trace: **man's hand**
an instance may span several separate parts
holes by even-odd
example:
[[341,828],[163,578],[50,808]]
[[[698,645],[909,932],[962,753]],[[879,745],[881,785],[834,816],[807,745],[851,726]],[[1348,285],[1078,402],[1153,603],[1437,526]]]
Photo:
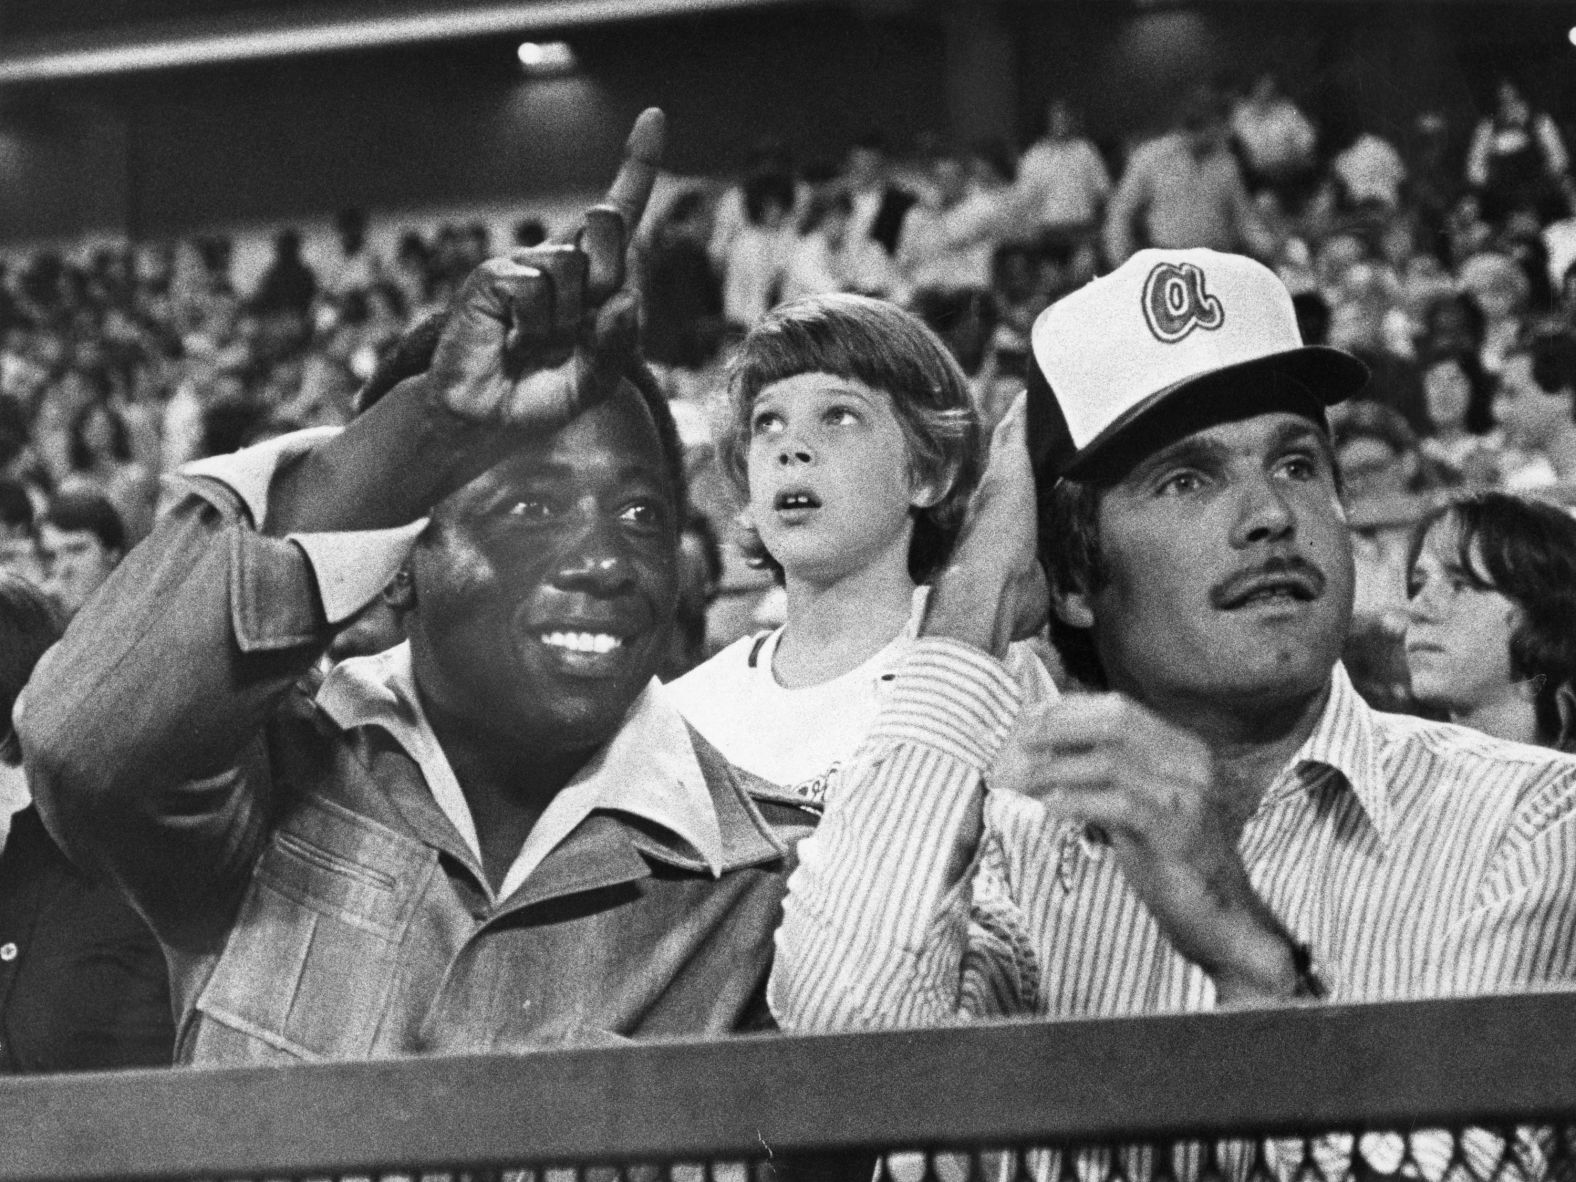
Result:
[[551,431],[609,395],[635,353],[639,300],[627,284],[629,247],[653,187],[666,130],[662,112],[651,108],[640,115],[626,143],[623,162],[602,203],[588,211],[574,243],[548,245],[484,263],[468,277],[435,352],[425,385],[437,405],[467,424]]
[[627,281],[629,244],[651,192],[664,136],[663,113],[653,109],[641,114],[627,142],[624,161],[602,204],[588,211],[574,242],[549,246],[483,264],[467,280],[443,326],[429,366],[350,423],[343,433],[282,466],[271,485],[265,530],[276,535],[384,528],[412,521],[520,445],[513,427],[549,433],[615,390],[635,350],[638,302]]
[[1019,394],[993,432],[988,464],[970,503],[969,512],[949,562],[936,579],[921,633],[960,640],[1002,657],[1011,639],[1033,634],[1045,621],[1048,598],[1044,576],[1036,555],[1036,513],[1033,475],[1027,451],[1026,394]]
[[1232,816],[1217,785],[1211,754],[1202,742],[1122,694],[1071,695],[1051,705],[1044,726],[1030,738],[1032,757],[1039,769],[1036,795],[1059,813],[1086,822],[1095,836],[1110,842],[1125,877],[1177,951],[1211,974],[1221,1004],[1288,999],[1296,994],[1299,983],[1291,939],[1252,886],[1237,846],[1243,820]]

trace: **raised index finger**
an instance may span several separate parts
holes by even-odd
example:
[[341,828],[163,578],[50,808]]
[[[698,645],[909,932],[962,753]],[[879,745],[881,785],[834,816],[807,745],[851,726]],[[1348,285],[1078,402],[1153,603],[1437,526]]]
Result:
[[620,167],[601,204],[610,205],[617,209],[623,220],[626,235],[632,238],[644,214],[657,174],[665,142],[666,119],[662,109],[653,107],[645,110],[638,116],[626,142]]

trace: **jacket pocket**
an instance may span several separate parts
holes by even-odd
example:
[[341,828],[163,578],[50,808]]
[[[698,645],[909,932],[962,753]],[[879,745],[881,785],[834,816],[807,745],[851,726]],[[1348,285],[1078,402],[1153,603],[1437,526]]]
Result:
[[[302,1059],[368,1058],[393,985],[409,922],[436,864],[436,854],[423,843],[321,797],[308,797],[279,823],[259,861],[242,907],[219,961],[197,1001],[197,1021],[184,1056],[197,1061],[278,1060],[279,1054]],[[224,1030],[203,1029],[214,1023]]]

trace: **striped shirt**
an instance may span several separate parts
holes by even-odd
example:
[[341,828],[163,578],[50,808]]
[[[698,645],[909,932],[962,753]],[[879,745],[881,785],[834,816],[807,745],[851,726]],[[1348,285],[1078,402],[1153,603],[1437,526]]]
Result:
[[[1027,797],[984,789],[980,775],[1018,713],[1018,689],[997,662],[965,644],[922,640],[899,667],[892,694],[815,834],[802,842],[779,937],[770,998],[781,1024],[799,1030],[927,1025],[978,1015],[1095,1016],[1207,1008],[1215,1001],[1210,978],[1174,951],[1121,875],[1114,853],[1085,839],[1082,825]],[[1576,759],[1456,727],[1372,711],[1336,666],[1328,700],[1309,737],[1267,791],[1241,837],[1241,854],[1256,889],[1292,934],[1309,945],[1332,1001],[1352,1002],[1502,991],[1576,978]],[[983,803],[983,838],[970,850],[966,838]]]

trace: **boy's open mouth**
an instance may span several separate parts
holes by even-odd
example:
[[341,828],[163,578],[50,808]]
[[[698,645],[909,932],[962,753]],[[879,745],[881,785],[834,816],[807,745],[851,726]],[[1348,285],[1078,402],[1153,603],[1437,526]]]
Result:
[[804,510],[813,509],[821,507],[821,501],[811,492],[804,489],[785,489],[778,493],[774,502],[774,507],[780,511]]

